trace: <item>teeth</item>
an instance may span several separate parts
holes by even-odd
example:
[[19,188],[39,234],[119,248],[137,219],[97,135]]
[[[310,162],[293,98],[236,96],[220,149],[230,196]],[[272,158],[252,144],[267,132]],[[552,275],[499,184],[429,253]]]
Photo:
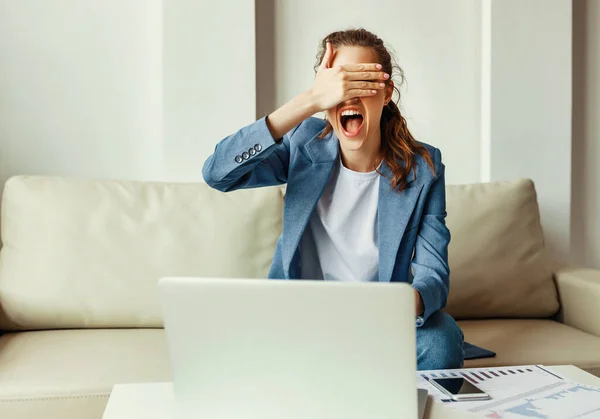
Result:
[[347,116],[358,115],[362,116],[362,115],[359,111],[355,110],[344,110],[341,115],[343,116]]

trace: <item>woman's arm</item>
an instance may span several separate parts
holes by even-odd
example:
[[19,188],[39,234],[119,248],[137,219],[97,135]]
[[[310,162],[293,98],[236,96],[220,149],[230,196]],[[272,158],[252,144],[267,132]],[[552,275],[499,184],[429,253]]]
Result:
[[313,86],[307,91],[299,95],[269,115],[245,127],[218,143],[213,153],[204,164],[202,172],[205,180],[211,187],[223,191],[230,191],[236,189],[279,185],[287,182],[290,148],[290,143],[300,124],[313,114],[333,107],[340,103],[353,97],[372,96],[380,89],[385,88],[375,80],[386,80],[380,64],[372,63],[346,65],[329,68],[334,51],[329,43],[327,51],[319,68]]
[[299,95],[269,115],[243,128],[219,142],[215,148],[214,152],[203,165],[203,178],[209,186],[224,192],[238,189],[280,185],[287,182],[291,138],[302,122],[318,111],[314,97],[310,90]]
[[442,163],[441,152],[436,149],[433,158],[436,172],[436,176],[427,196],[416,242],[412,268],[414,275],[413,286],[418,292],[422,301],[423,312],[421,316],[424,323],[430,315],[445,307],[449,292],[449,280],[448,247],[451,236],[445,222],[446,214],[446,202],[444,164]]
[[272,113],[267,118],[267,124],[273,138],[279,141],[288,132],[308,118],[319,111],[312,94],[310,90],[294,98]]
[[215,148],[214,152],[203,165],[203,177],[207,184],[216,189],[225,192],[243,188],[250,188],[279,185],[287,182],[290,148],[290,143],[294,134],[301,123],[318,111],[311,90],[296,97],[269,115],[243,128],[219,142]]
[[219,142],[215,148],[214,152],[204,163],[202,171],[203,177],[207,184],[216,189],[225,192],[243,188],[248,188],[279,185],[287,182],[290,148],[290,142],[294,134],[301,123],[314,113],[314,107],[307,92],[293,99],[271,114],[241,129]]

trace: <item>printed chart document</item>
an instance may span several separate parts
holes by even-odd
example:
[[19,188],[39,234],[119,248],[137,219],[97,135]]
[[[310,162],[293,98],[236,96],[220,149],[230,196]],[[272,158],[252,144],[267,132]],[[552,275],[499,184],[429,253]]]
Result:
[[[558,376],[548,371],[541,364],[515,367],[499,368],[476,368],[459,370],[423,371],[417,373],[418,387],[427,389],[435,401],[447,403],[451,407],[479,414],[492,419],[509,419],[538,418],[543,419],[600,418],[600,387],[582,385]],[[461,377],[472,382],[491,396],[491,400],[462,402],[454,402],[429,383],[430,378]]]

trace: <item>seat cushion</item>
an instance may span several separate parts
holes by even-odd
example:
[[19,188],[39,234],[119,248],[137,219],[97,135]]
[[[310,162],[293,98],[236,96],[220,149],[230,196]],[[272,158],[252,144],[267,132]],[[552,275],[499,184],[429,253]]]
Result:
[[189,276],[266,278],[282,226],[283,198],[279,188],[244,190],[224,194],[204,184],[144,182],[78,179],[36,176],[12,177],[6,184],[2,200],[1,232],[4,245],[0,254],[0,330],[66,329],[71,328],[162,327],[162,314],[156,284],[161,276]]
[[508,181],[447,186],[447,224],[452,236],[449,246],[450,290],[446,311],[457,319],[506,318],[548,318],[558,311],[559,305],[555,284],[548,264],[534,184],[529,180]]
[[557,365],[574,365],[600,377],[600,338],[551,320],[500,319],[502,320],[479,320],[459,321],[459,325],[464,332],[466,341],[498,353],[495,358],[471,360],[465,362],[465,367],[509,366],[534,364]]
[[167,347],[163,329],[131,329],[97,330],[90,329],[9,333],[0,337],[0,418],[38,419],[43,418],[78,419],[101,419],[113,385],[119,383],[171,381]]

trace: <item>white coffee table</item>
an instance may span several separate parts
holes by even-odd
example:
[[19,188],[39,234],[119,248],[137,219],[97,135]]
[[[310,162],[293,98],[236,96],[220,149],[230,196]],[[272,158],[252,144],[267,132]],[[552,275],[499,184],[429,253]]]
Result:
[[[103,419],[171,419],[173,410],[174,402],[171,383],[143,383],[139,384],[121,384],[115,385],[112,392],[104,414]],[[426,410],[425,419],[459,419],[482,418],[482,416],[473,414],[448,407],[440,403],[433,403],[429,400]],[[576,367],[568,365],[547,368],[559,375],[580,383],[595,386],[600,386],[600,379]]]

